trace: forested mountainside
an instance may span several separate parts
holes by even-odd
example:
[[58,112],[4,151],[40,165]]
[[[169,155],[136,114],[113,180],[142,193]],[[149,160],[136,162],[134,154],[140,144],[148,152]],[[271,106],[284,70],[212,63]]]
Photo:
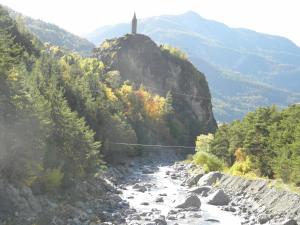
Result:
[[[300,48],[286,38],[258,33],[247,29],[232,29],[221,23],[204,19],[194,12],[189,12],[176,16],[160,16],[142,20],[139,20],[138,32],[149,36],[158,43],[167,43],[184,50],[188,54],[189,58],[196,66],[200,70],[206,75],[212,93],[215,116],[218,121],[228,121],[241,118],[249,111],[254,109],[258,106],[264,106],[274,104],[281,106],[286,106],[292,103],[299,102],[300,98],[299,92],[300,88],[300,60]],[[119,24],[117,25],[100,28],[94,32],[86,36],[88,39],[97,45],[105,39],[119,36],[126,33],[130,28],[130,24]]]
[[77,52],[83,56],[90,56],[93,49],[95,45],[83,38],[73,34],[63,29],[56,25],[42,21],[43,20],[34,19],[27,16],[21,14],[10,9],[6,9],[10,12],[9,13],[12,18],[16,19],[19,24],[25,26],[25,29],[27,29],[33,34],[41,41],[44,43],[48,43],[52,45],[58,46],[66,50],[73,52]]
[[[145,74],[131,74],[138,77],[130,79],[123,70],[118,71],[113,68],[114,60],[109,65],[109,60],[101,61],[95,58],[84,58],[74,53],[67,53],[55,46],[45,46],[33,35],[24,31],[20,31],[16,22],[10,18],[7,11],[1,6],[0,22],[1,26],[1,61],[0,118],[1,168],[0,172],[1,178],[18,183],[24,183],[31,187],[36,185],[43,191],[69,185],[92,171],[98,170],[105,162],[118,162],[140,153],[140,147],[116,145],[121,142],[133,144],[139,143],[164,144],[192,144],[190,135],[194,135],[198,132],[206,133],[215,131],[216,126],[211,109],[210,94],[205,77],[192,66],[186,59],[178,58],[166,50],[158,48],[148,37],[142,37],[139,47],[146,46],[147,50],[155,52],[167,67],[161,67],[160,74],[166,74],[170,72],[162,69],[175,69],[179,72],[169,74],[178,77],[168,77],[168,82],[173,85],[165,89],[165,93],[161,95],[156,94],[137,81]],[[191,88],[191,94],[206,98],[202,101],[192,100],[171,95],[178,81],[185,81],[186,88]],[[145,54],[139,56],[142,61],[151,65],[155,63],[155,58],[149,57]],[[134,55],[137,51],[134,46],[128,45],[126,49]],[[105,55],[118,55],[106,48]],[[119,40],[124,40],[132,38],[127,36]],[[191,70],[194,73],[184,73]],[[186,77],[194,80],[185,80]]]

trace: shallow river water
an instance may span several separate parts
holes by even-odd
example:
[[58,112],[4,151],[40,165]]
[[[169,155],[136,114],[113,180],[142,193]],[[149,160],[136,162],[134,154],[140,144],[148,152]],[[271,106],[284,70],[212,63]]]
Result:
[[[169,166],[160,166],[158,170],[151,174],[144,174],[140,171],[138,171],[133,175],[139,179],[141,183],[147,183],[150,187],[146,192],[139,192],[132,188],[132,185],[128,185],[123,192],[123,198],[127,200],[132,208],[136,209],[138,213],[147,213],[155,210],[152,209],[157,209],[156,214],[167,216],[170,210],[174,210],[176,205],[183,202],[188,194],[188,187],[181,186],[182,181],[173,179],[169,176],[166,176],[166,172],[174,170]],[[192,225],[196,224],[209,225],[213,224],[230,225],[240,225],[242,220],[238,217],[231,214],[233,213],[223,211],[217,207],[205,203],[205,198],[201,198],[201,207],[199,211],[195,212],[186,212],[180,213],[184,218],[173,220],[167,220],[167,223],[171,225],[177,224],[182,225]],[[160,196],[164,194],[163,198],[164,202],[155,202],[156,198]],[[199,218],[194,218],[195,213],[202,216]],[[142,205],[143,201],[149,203],[149,205]],[[146,224],[146,221],[140,221],[141,224]]]

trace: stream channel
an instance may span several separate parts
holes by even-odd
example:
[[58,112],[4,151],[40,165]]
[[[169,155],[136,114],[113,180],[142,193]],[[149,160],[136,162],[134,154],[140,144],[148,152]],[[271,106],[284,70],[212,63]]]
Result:
[[[156,224],[151,222],[155,218],[164,216],[168,225],[201,225],[209,225],[213,224],[228,225],[241,225],[242,219],[234,215],[230,212],[223,211],[219,207],[207,204],[206,203],[206,197],[197,196],[201,199],[201,206],[199,210],[195,211],[181,211],[175,208],[175,206],[183,202],[189,194],[189,188],[181,185],[182,180],[178,179],[173,179],[169,176],[167,174],[176,172],[172,166],[158,166],[156,170],[146,173],[141,169],[136,171],[130,176],[129,180],[123,189],[122,198],[128,201],[130,207],[136,210],[135,216],[129,217],[127,219],[127,224],[139,224],[144,225],[149,224]],[[148,189],[144,192],[136,190],[133,185],[137,183],[143,185]],[[157,198],[163,199],[162,202],[156,202]]]

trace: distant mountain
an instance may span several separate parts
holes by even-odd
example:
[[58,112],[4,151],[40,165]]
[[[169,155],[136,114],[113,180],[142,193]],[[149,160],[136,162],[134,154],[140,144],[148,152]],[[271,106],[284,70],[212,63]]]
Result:
[[18,21],[21,19],[27,29],[36,36],[43,42],[45,43],[47,42],[53,45],[62,47],[70,51],[75,51],[79,53],[84,56],[89,56],[95,47],[95,45],[85,39],[75,35],[53,24],[45,22],[41,20],[35,19],[25,16],[10,9],[8,9],[11,17]]
[[[300,48],[288,39],[282,37],[264,34],[245,29],[233,29],[221,23],[205,19],[193,12],[189,12],[176,16],[161,16],[145,19],[138,21],[138,32],[148,35],[158,43],[167,43],[180,48],[187,52],[191,61],[197,66],[200,71],[204,72],[209,83],[213,98],[214,109],[217,120],[224,121],[240,118],[248,111],[259,106],[274,104],[281,106],[285,106],[300,100]],[[121,36],[130,31],[130,23],[125,23],[112,26],[102,27],[87,35],[87,39],[97,45],[106,39]]]

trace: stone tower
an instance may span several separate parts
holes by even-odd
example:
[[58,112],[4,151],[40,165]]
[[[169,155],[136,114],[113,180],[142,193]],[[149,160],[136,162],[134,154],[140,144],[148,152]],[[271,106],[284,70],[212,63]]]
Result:
[[135,12],[132,20],[132,34],[136,34],[137,32],[137,20]]

